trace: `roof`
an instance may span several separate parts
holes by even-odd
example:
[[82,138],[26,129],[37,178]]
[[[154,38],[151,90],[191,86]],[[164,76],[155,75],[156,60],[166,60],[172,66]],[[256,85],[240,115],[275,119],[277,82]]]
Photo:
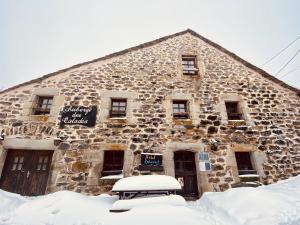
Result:
[[249,68],[260,74],[264,77],[284,87],[296,92],[300,97],[300,89],[293,87],[273,76],[268,73],[260,68],[250,63],[233,53],[212,41],[200,35],[191,29],[189,29],[170,35],[148,42],[117,52],[92,60],[77,64],[70,67],[53,72],[40,77],[29,81],[6,89],[0,92],[0,94],[17,88],[26,85],[34,83],[39,82],[45,79],[66,71],[77,68],[81,66],[100,61],[110,59],[114,57],[118,56],[134,51],[144,48],[149,47],[169,39],[172,38],[189,33],[194,36],[198,38],[222,52],[228,55],[237,61]]

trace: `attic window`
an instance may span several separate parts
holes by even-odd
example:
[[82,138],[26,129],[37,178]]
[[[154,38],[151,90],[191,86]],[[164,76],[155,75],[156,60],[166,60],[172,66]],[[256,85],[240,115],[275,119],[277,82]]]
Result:
[[228,120],[243,120],[243,116],[241,112],[240,113],[239,104],[238,102],[225,102],[226,109],[228,118]]
[[177,119],[188,119],[189,116],[188,115],[187,101],[185,100],[174,100],[173,103],[173,117]]
[[33,109],[34,115],[46,115],[50,114],[50,110],[53,103],[53,97],[48,97],[38,96],[36,107]]
[[198,74],[197,61],[196,56],[182,56],[182,60],[183,74],[186,75],[196,75]]

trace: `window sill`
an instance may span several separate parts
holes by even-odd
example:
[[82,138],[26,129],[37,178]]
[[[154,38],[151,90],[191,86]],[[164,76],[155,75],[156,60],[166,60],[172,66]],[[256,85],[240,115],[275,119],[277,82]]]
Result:
[[246,125],[246,121],[244,120],[228,120],[228,125],[238,126],[242,125]]
[[185,119],[177,118],[173,118],[174,124],[177,125],[192,125],[192,120],[190,119]]
[[129,121],[127,121],[127,117],[114,117],[112,118],[108,118],[108,122],[110,122],[114,124],[125,124]]
[[47,122],[49,118],[49,115],[30,115],[29,118],[30,116],[30,120],[35,121]]

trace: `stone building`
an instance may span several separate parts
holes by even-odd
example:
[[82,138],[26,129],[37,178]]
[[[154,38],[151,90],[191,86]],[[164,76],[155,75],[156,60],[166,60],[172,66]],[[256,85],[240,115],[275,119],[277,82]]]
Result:
[[190,30],[181,32],[100,58],[64,69],[7,89],[0,93],[0,188],[25,195],[37,195],[62,190],[70,190],[87,194],[97,194],[110,191],[113,183],[120,177],[147,174],[164,174],[175,176],[183,186],[182,194],[186,196],[197,196],[206,191],[223,191],[232,187],[249,185],[268,184],[300,174],[300,91],[286,84],[211,41]]

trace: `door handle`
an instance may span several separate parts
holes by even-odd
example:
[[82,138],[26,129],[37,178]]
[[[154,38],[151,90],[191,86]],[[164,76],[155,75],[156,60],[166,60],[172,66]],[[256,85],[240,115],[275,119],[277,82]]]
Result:
[[29,178],[30,175],[30,171],[27,171],[27,173],[26,177]]

